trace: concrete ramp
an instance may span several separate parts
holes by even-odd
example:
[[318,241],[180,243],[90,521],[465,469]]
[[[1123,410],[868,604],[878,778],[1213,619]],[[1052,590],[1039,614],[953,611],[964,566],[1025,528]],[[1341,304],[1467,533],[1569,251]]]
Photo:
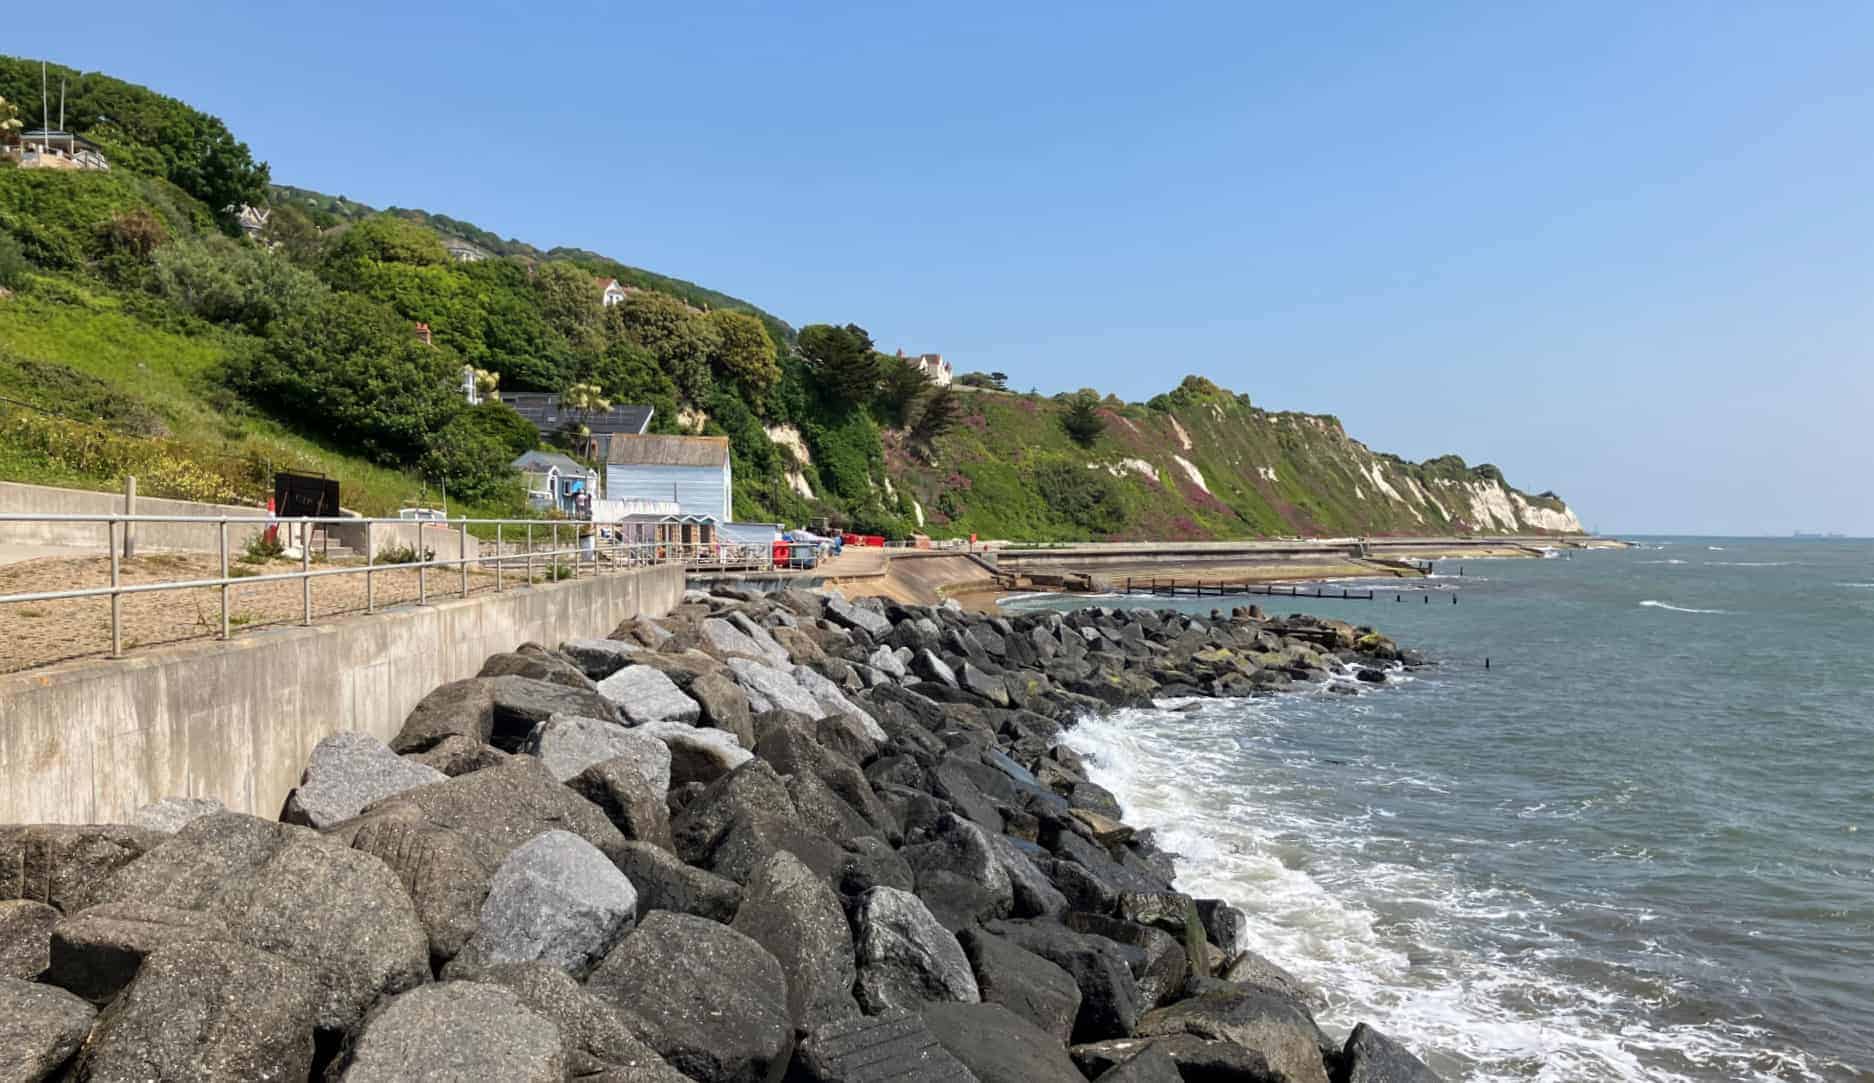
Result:
[[870,550],[885,558],[868,564],[863,572],[854,567],[828,566],[826,584],[850,598],[882,597],[908,604],[936,604],[950,597],[991,595],[998,589],[994,573],[980,558],[955,552],[907,550],[900,551]]

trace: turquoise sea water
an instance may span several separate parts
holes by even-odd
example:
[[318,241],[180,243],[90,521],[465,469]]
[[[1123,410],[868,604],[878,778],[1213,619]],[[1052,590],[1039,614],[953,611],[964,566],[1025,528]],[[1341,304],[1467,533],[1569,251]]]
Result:
[[1874,542],[1671,538],[1626,551],[1574,554],[1570,559],[1469,561],[1438,564],[1440,579],[1380,585],[1382,601],[1279,604],[1375,625],[1441,663],[1358,698],[1320,694],[1204,703],[1192,711],[1125,711],[1070,733],[1137,824],[1154,826],[1179,857],[1181,889],[1230,899],[1252,915],[1252,946],[1322,989],[1332,1002],[1321,1022],[1337,1035],[1364,1019],[1403,1039],[1450,1080],[1874,1080]]

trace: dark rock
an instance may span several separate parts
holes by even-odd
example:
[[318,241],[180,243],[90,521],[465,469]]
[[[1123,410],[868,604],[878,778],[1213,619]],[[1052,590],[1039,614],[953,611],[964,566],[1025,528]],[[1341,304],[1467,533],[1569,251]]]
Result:
[[390,748],[399,753],[415,753],[427,751],[453,735],[484,745],[492,739],[494,720],[494,689],[490,680],[471,678],[445,684],[428,693],[408,715],[399,733],[390,741]]
[[134,978],[147,955],[163,944],[174,942],[233,939],[224,919],[201,910],[183,909],[133,900],[120,900],[101,904],[62,918],[54,928],[48,948],[47,981],[93,1003],[107,1005]]
[[570,789],[598,808],[626,839],[649,843],[667,850],[673,849],[668,806],[665,797],[646,776],[643,766],[652,762],[649,758],[639,759],[620,757],[593,764],[566,783]]
[[750,879],[731,928],[756,940],[780,963],[787,982],[789,1015],[797,1028],[810,1029],[859,1012],[851,992],[856,978],[856,964],[851,932],[837,896],[827,884],[790,853],[782,851],[767,859]]
[[557,781],[569,780],[595,764],[623,757],[636,764],[647,782],[660,794],[668,790],[671,780],[671,757],[667,746],[653,735],[600,719],[556,714],[529,734],[520,751],[539,759]]
[[732,920],[740,904],[741,888],[734,881],[686,864],[665,848],[642,842],[628,842],[614,860],[638,892],[638,909],[641,916],[655,910],[661,910],[693,915],[726,924]]
[[65,913],[80,909],[94,901],[94,893],[115,871],[171,838],[160,831],[120,826],[25,825],[0,827],[0,900],[21,899],[47,904]]
[[49,961],[49,947],[53,928],[59,917],[59,911],[44,903],[21,899],[0,902],[0,978],[32,981],[45,971]]
[[631,665],[614,673],[598,684],[598,693],[613,704],[626,720],[632,725],[668,721],[695,723],[700,717],[701,709],[696,701],[680,689],[672,679],[659,669],[646,665]]
[[1010,834],[988,834],[989,840],[1011,882],[1014,917],[1040,917],[1057,915],[1069,909],[1069,902],[1035,863],[1033,858]]
[[470,974],[482,966],[538,961],[553,965],[576,977],[582,977],[621,940],[636,917],[637,893],[628,879],[606,856],[578,836],[562,831],[548,831],[515,848],[492,876],[476,932],[452,964],[452,973]]
[[1387,678],[1384,672],[1376,669],[1368,668],[1360,668],[1356,674],[1357,680],[1363,683],[1382,684],[1386,682]]
[[957,937],[972,967],[983,1003],[999,1003],[1063,1043],[1070,1038],[1082,996],[1072,976],[1051,962],[1004,939],[979,929],[966,929]]
[[632,662],[633,656],[644,651],[643,646],[632,641],[609,639],[573,639],[561,644],[560,651],[592,681],[602,680]]
[[509,758],[509,754],[472,738],[451,734],[423,751],[402,754],[410,761],[434,769],[451,778],[500,764]]
[[165,944],[150,953],[128,987],[100,1018],[79,1052],[72,1076],[82,1081],[306,1079],[312,1067],[315,1029],[321,1021],[320,993],[306,966],[253,947],[222,941],[190,941]]
[[999,1004],[938,1004],[926,1005],[921,1013],[927,1026],[947,1051],[963,1063],[982,1083],[1084,1083],[1084,1079],[1055,1038]]
[[1013,887],[1008,874],[988,836],[980,827],[953,814],[946,814],[936,824],[927,843],[905,846],[900,854],[917,875],[918,893],[947,928],[959,929],[977,921],[1009,916],[1013,908]]
[[995,832],[1000,831],[1002,822],[1000,814],[993,803],[985,796],[972,778],[964,762],[952,756],[940,764],[931,773],[932,792],[954,805],[959,813],[986,831]]
[[707,676],[727,677],[729,671],[723,662],[699,650],[688,649],[674,651],[662,650],[643,653],[633,656],[632,664],[651,667],[665,674],[681,689],[688,690],[695,681]]
[[1233,1042],[1263,1055],[1274,1070],[1283,1074],[1293,1083],[1329,1083],[1322,1050],[1332,1048],[1303,1005],[1274,991],[1254,986],[1242,986],[1226,991],[1211,992],[1145,1013],[1139,1020],[1134,1034],[1141,1037],[1187,1034]]
[[889,738],[873,717],[847,697],[841,687],[822,674],[807,666],[796,665],[792,674],[798,684],[814,698],[820,709],[813,713],[818,717],[833,715],[852,720],[861,738],[872,743],[873,747],[857,758],[869,758],[876,746]]
[[371,735],[348,730],[324,738],[314,747],[298,787],[289,794],[281,820],[322,830],[359,815],[368,805],[418,786],[445,780],[447,776],[433,768],[402,758]]
[[1242,950],[1247,933],[1247,916],[1243,911],[1219,899],[1197,899],[1196,906],[1209,941],[1223,948],[1227,958]]
[[882,837],[882,833],[849,804],[832,791],[820,778],[810,772],[800,771],[786,776],[786,789],[804,827],[845,847],[866,836]]
[[823,664],[828,660],[825,651],[810,635],[795,628],[780,626],[769,630],[773,640],[783,648],[791,664],[801,664],[814,665]]
[[798,1046],[788,1078],[803,1083],[976,1083],[976,1077],[942,1046],[920,1016],[901,1010],[870,1017],[858,1016],[831,1022],[814,1029]]
[[860,630],[875,638],[884,636],[892,631],[892,622],[882,613],[863,604],[848,602],[836,596],[827,596],[825,600],[825,617],[844,627]]
[[865,1011],[875,1014],[894,1008],[914,1009],[928,1001],[978,1002],[980,994],[970,965],[955,937],[941,925],[917,896],[889,887],[875,887],[862,896],[853,921],[858,967],[858,994]]
[[519,676],[502,676],[486,679],[493,697],[492,729],[486,742],[506,751],[518,751],[536,727],[558,714],[598,719],[609,722],[623,722],[622,718],[609,700],[594,689],[570,687],[557,683]]
[[1168,1054],[1149,1047],[1130,1059],[1097,1076],[1099,1083],[1184,1083],[1178,1063]]
[[497,868],[512,849],[547,830],[566,829],[590,842],[609,857],[616,858],[626,840],[598,808],[555,780],[545,767],[531,757],[517,757],[505,764],[402,793],[390,801],[415,805],[430,823],[457,831],[486,869]]
[[699,724],[731,733],[743,747],[752,749],[756,740],[752,725],[752,713],[747,694],[730,679],[722,674],[712,673],[697,677],[687,688],[688,695],[698,703],[700,712]]
[[349,1050],[342,1078],[345,1083],[402,1083],[411,1079],[513,1081],[517,1083],[560,1083],[567,1075],[561,1036],[555,1025],[526,1008],[516,993],[497,985],[454,981],[426,986],[392,998],[372,1015]]
[[1135,980],[1124,953],[1117,944],[1102,937],[1078,933],[1048,920],[992,922],[986,930],[1057,965],[1072,977],[1081,993],[1081,1002],[1073,1030],[1075,1040],[1085,1042],[1130,1035],[1140,1012]]
[[1167,1037],[1110,1040],[1073,1046],[1069,1051],[1071,1058],[1089,1078],[1100,1079],[1148,1050],[1171,1058],[1184,1083],[1286,1083],[1286,1078],[1272,1070],[1262,1055],[1231,1042],[1181,1034]]
[[1228,983],[1258,986],[1272,990],[1300,1002],[1311,1010],[1324,1009],[1327,1005],[1326,999],[1316,990],[1304,984],[1283,967],[1255,952],[1243,951],[1233,958],[1219,977]]
[[30,1083],[51,1079],[78,1049],[92,1028],[97,1012],[91,1004],[61,989],[0,975],[0,1079]]
[[661,911],[651,913],[592,973],[587,988],[632,1013],[645,1024],[640,1036],[673,1067],[696,1080],[715,1083],[762,1080],[776,1060],[784,1056],[790,1036],[787,984],[780,964],[755,940],[725,926],[697,917]]
[[672,833],[677,853],[691,864],[703,863],[739,814],[786,822],[798,816],[783,781],[768,760],[757,758],[711,783],[672,818]]
[[521,650],[495,654],[486,659],[477,676],[481,678],[496,678],[504,676],[516,676],[559,684],[571,688],[588,690],[594,687],[593,680],[576,665],[567,659],[548,652],[534,644],[526,644]]
[[960,687],[1000,707],[1007,707],[1011,703],[1008,688],[1001,678],[990,675],[973,663],[966,662],[956,676]]
[[925,680],[954,689],[960,688],[960,684],[954,670],[932,650],[926,648],[918,651],[908,666],[911,672]]
[[544,962],[502,964],[483,969],[472,980],[498,986],[514,994],[527,1010],[553,1024],[558,1029],[567,1070],[574,1078],[585,1080],[600,1076],[608,1069],[621,1073],[613,1078],[641,1083],[684,1083],[685,1078],[633,1034],[622,1012],[585,989],[562,970]]
[[808,733],[795,726],[787,725],[772,729],[757,743],[755,755],[773,765],[774,770],[787,775],[804,771],[812,773],[889,838],[897,835],[897,822],[879,799],[860,767],[851,759],[823,746]]
[[1365,1023],[1356,1024],[1348,1038],[1341,1055],[1343,1076],[1337,1076],[1337,1083],[1440,1083],[1439,1077],[1400,1044]]
[[1129,964],[1137,982],[1138,998],[1142,1009],[1149,1009],[1178,996],[1191,972],[1183,944],[1163,930],[1108,916],[1076,912],[1067,915],[1067,925],[1077,931],[1102,936],[1118,944],[1137,949],[1137,955],[1129,955]]
[[456,832],[430,825],[413,806],[400,805],[391,814],[372,817],[352,835],[352,847],[381,860],[396,875],[410,897],[429,940],[431,965],[438,966],[455,956],[479,926],[481,907],[489,886],[489,871],[480,865],[469,846]]
[[873,835],[854,839],[833,880],[838,890],[846,895],[857,897],[874,887],[885,886],[908,892],[914,892],[915,874],[889,843]]

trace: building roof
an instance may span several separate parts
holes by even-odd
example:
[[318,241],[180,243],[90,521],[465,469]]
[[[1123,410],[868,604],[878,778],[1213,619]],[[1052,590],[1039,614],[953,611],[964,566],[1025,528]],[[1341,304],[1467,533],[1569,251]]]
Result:
[[536,450],[527,451],[514,459],[511,465],[525,472],[543,473],[550,468],[557,468],[560,472],[583,476],[590,472],[590,468],[563,454]]
[[653,406],[615,405],[609,412],[585,414],[562,410],[559,394],[531,392],[498,392],[496,397],[513,408],[543,433],[551,433],[568,424],[582,424],[594,435],[618,433],[642,433],[648,425],[654,412]]
[[720,467],[729,461],[729,440],[727,436],[718,437],[614,434],[609,443],[606,460],[607,464],[630,465],[686,466]]

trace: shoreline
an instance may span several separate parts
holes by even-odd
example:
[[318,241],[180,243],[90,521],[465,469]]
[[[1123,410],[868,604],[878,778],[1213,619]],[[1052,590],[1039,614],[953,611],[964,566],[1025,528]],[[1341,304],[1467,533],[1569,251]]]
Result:
[[[1133,607],[991,615],[792,591],[767,594],[690,591],[668,616],[628,620],[607,638],[494,654],[476,677],[431,691],[388,744],[355,732],[320,741],[278,823],[175,799],[139,812],[136,826],[0,829],[0,849],[45,847],[57,893],[26,903],[40,948],[29,981],[0,982],[0,1002],[57,1003],[63,1028],[46,1032],[45,1059],[96,1075],[153,1055],[169,1077],[202,1077],[233,1054],[284,1079],[351,1071],[384,1079],[420,1072],[429,1045],[542,1082],[627,1068],[662,1083],[790,1078],[816,1083],[941,1067],[948,1078],[1078,1083],[1121,1068],[1121,1078],[1278,1071],[1296,1083],[1348,1078],[1435,1079],[1407,1049],[1364,1023],[1335,1043],[1315,1025],[1309,992],[1245,941],[1242,911],[1175,890],[1173,861],[1060,738],[1085,718],[1170,697],[1267,695],[1324,683],[1355,696],[1418,658],[1374,630],[1306,616],[1271,618],[1248,606],[1214,617]],[[154,1043],[172,1012],[252,1019]]]

